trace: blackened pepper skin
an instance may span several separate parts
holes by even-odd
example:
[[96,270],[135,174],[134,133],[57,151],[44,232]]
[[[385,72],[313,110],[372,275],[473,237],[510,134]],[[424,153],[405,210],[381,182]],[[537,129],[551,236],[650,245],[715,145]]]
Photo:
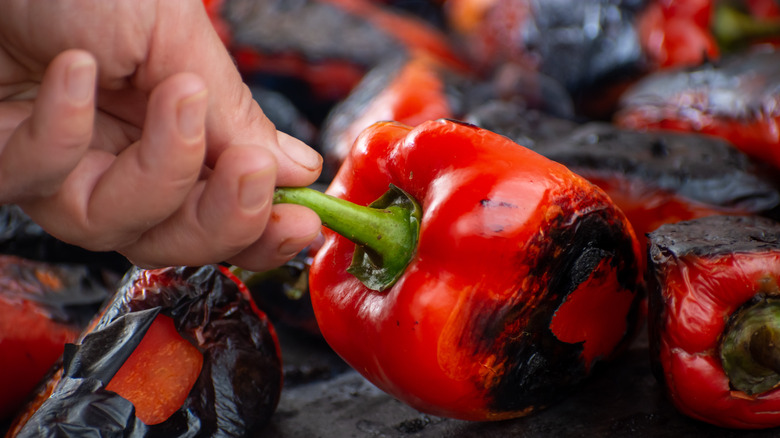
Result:
[[[21,416],[10,435],[21,437],[86,435],[104,436],[118,433],[125,437],[256,436],[274,411],[280,395],[282,381],[279,345],[273,328],[265,317],[252,305],[247,292],[224,268],[213,266],[142,270],[135,268],[127,274],[116,296],[109,304],[98,321],[85,334],[77,345],[68,345],[59,378],[48,385],[54,389],[49,396],[39,399],[36,411]],[[195,346],[203,356],[202,370],[183,405],[165,421],[150,426],[137,419],[131,402],[104,388],[138,345],[158,314],[171,317],[179,334]]]
[[707,134],[722,137],[747,154],[780,168],[780,132],[777,127],[780,120],[780,50],[763,48],[727,56],[689,69],[662,70],[649,75],[634,85],[621,97],[619,109],[614,118],[615,123],[626,128],[638,130],[667,129]]

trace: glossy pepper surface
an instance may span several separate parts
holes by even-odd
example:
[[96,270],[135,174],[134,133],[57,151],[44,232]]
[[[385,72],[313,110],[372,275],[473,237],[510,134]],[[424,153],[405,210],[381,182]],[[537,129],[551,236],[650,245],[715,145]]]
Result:
[[[405,266],[382,288],[360,280],[362,268],[350,267],[352,260],[370,259],[372,251],[326,229],[325,244],[317,253],[310,272],[310,292],[316,316],[325,340],[352,366],[384,391],[426,413],[469,420],[495,420],[527,415],[556,401],[591,372],[595,364],[610,357],[623,345],[634,324],[632,316],[640,297],[639,248],[630,225],[602,191],[563,167],[499,135],[472,125],[438,119],[413,128],[393,122],[380,122],[363,131],[327,193],[361,206],[373,203],[381,217],[395,207],[384,195],[392,184],[418,204],[419,217],[408,221],[420,231]],[[381,243],[392,238],[384,229],[368,227]],[[347,224],[340,232],[353,237],[359,223]],[[323,221],[330,229],[339,227],[324,216]],[[346,211],[332,220],[350,216]]]
[[780,371],[777,344],[780,333],[780,224],[769,219],[757,217],[713,216],[663,226],[650,235],[650,308],[649,329],[654,370],[664,385],[670,399],[682,413],[702,421],[729,428],[756,429],[780,426]]
[[274,328],[267,319],[251,302],[246,288],[224,268],[215,266],[175,267],[151,270],[133,269],[126,275],[115,296],[75,344],[68,344],[60,366],[25,411],[16,420],[7,437],[70,436],[180,437],[201,436],[256,436],[275,410],[280,394],[282,382],[280,351]]

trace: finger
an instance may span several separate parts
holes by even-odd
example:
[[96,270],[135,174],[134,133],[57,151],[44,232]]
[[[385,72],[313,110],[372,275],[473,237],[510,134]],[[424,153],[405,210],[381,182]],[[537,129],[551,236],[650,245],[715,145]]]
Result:
[[237,255],[229,259],[228,262],[244,269],[255,271],[264,271],[281,265],[291,259],[306,247],[321,233],[321,222],[316,213],[305,207],[289,204],[283,205],[274,205],[271,217],[263,234],[260,239]]
[[[233,60],[212,25],[200,0],[159,3],[158,14],[159,19],[149,46],[154,48],[135,74],[135,83],[141,88],[150,87],[173,73],[181,71],[191,71],[204,79],[210,91],[209,100],[210,111],[207,118],[208,148],[207,162],[212,166],[224,150],[235,145],[254,145],[266,148],[274,154],[277,163],[278,177],[277,185],[304,186],[313,183],[320,175],[322,160],[318,153],[298,140],[279,132],[264,114],[240,75]],[[189,47],[199,47],[199,59],[208,59],[210,62],[194,62]],[[184,24],[179,20],[188,20]]]
[[0,199],[4,202],[17,202],[54,193],[73,170],[89,146],[92,134],[95,112],[94,105],[96,66],[94,58],[87,52],[79,50],[69,50],[55,57],[45,72],[30,116],[11,134],[0,155]]
[[200,181],[180,209],[167,220],[147,232],[136,243],[119,250],[137,265],[146,267],[170,265],[198,265],[219,262],[231,257],[253,243],[262,235],[270,214],[276,171],[276,164],[274,155],[263,149],[236,146],[224,151],[208,179]]
[[205,147],[204,140],[204,126],[207,94],[203,82],[194,75],[186,73],[173,76],[159,85],[150,95],[147,116],[141,139],[115,156],[103,151],[91,150],[87,160],[66,181],[62,188],[48,203],[42,202],[32,206],[39,217],[47,210],[63,213],[56,219],[43,217],[44,228],[53,229],[61,239],[95,250],[106,250],[124,246],[136,240],[145,231],[174,214],[187,197],[197,181],[201,171]]
[[276,131],[278,148],[273,150],[279,155],[283,155],[283,157],[276,156],[279,163],[279,176],[277,182],[277,186],[308,186],[315,182],[320,175],[322,168],[323,160],[320,154],[310,147],[298,139],[280,131]]

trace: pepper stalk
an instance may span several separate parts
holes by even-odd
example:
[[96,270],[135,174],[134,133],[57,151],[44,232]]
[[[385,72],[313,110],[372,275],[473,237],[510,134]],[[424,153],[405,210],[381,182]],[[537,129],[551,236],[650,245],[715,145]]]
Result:
[[732,387],[751,395],[760,394],[780,386],[780,300],[773,297],[765,297],[737,311],[722,338],[720,349],[721,360]]
[[419,237],[422,212],[419,203],[403,190],[391,184],[389,190],[378,199],[367,206],[363,206],[308,188],[292,187],[276,188],[273,200],[274,204],[288,203],[308,207],[318,214],[324,226],[355,243],[356,247],[351,265],[347,270],[371,290],[383,291],[392,286],[402,275],[415,253]]
[[765,38],[776,37],[780,36],[780,20],[776,19],[756,19],[749,14],[727,3],[717,5],[713,15],[712,32],[721,47],[732,51],[753,41]]

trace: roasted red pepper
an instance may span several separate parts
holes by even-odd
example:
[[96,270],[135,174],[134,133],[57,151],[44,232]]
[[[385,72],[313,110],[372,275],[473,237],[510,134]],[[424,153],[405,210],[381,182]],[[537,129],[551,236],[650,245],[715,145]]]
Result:
[[651,261],[649,272],[653,285],[650,289],[650,312],[649,329],[655,369],[675,407],[688,416],[723,427],[753,429],[780,426],[780,362],[777,345],[780,340],[780,287],[780,224],[765,218],[751,217],[712,216],[695,220],[662,226],[649,236]]
[[103,281],[102,277],[85,266],[77,265],[53,264],[0,254],[0,389],[0,421],[7,419],[16,412],[62,354],[66,343],[74,341],[110,294],[113,284]]
[[713,0],[695,0],[675,1],[655,0],[650,2],[641,12],[637,21],[638,35],[643,49],[653,66],[663,68],[681,66],[693,66],[698,65],[708,59],[715,59],[721,55],[715,37],[710,30],[710,19],[713,9]]
[[[555,81],[536,72],[510,65],[499,69],[490,77],[480,77],[456,70],[428,56],[396,56],[385,61],[370,70],[346,98],[332,109],[323,125],[320,147],[325,159],[323,172],[328,178],[332,178],[348,154],[359,133],[375,122],[390,120],[412,126],[430,120],[445,118],[464,120],[474,111],[489,103],[510,105],[528,110],[538,109],[562,118],[574,118],[573,104],[568,93]],[[513,122],[524,125],[525,120],[520,116]],[[504,114],[495,114],[491,117],[505,118]],[[480,121],[489,123],[494,120],[484,119]]]
[[621,99],[620,108],[614,119],[617,124],[630,129],[665,129],[703,133],[722,137],[747,154],[780,168],[780,50],[761,50],[723,58],[718,63],[710,63],[691,69],[659,72],[646,77],[629,90]]
[[161,436],[256,436],[274,411],[280,395],[282,381],[280,351],[275,332],[264,314],[253,305],[246,289],[225,267],[208,266],[142,270],[135,268],[127,274],[115,297],[75,345],[67,344],[62,364],[26,411],[17,418],[9,437],[58,436],[103,436],[118,433],[128,437]]
[[635,324],[633,317],[642,292],[638,242],[627,220],[600,189],[563,167],[495,133],[456,121],[438,120],[424,123],[415,128],[391,122],[377,123],[364,131],[328,190],[332,197],[307,189],[278,189],[275,202],[292,202],[310,206],[319,213],[325,225],[359,243],[325,229],[326,242],[315,257],[310,274],[310,292],[315,313],[325,340],[353,367],[386,392],[426,413],[470,420],[495,420],[527,415],[558,400],[624,345]]
[[402,52],[410,53],[423,52],[449,63],[466,68],[442,30],[424,20],[366,0],[309,0],[294,2],[259,2],[252,0],[205,0],[216,28],[222,30],[223,38],[236,60],[238,68],[246,75],[259,74],[298,78],[310,91],[306,98],[333,101],[342,99],[362,77],[367,70],[389,56]]
[[742,215],[761,214],[773,217],[780,215],[780,179],[775,168],[751,159],[724,140],[717,137],[669,131],[640,132],[617,128],[605,123],[587,123],[568,134],[535,143],[533,150],[566,166],[571,170],[602,188],[627,216],[640,240],[641,247],[646,247],[645,235],[662,225],[712,215]]

